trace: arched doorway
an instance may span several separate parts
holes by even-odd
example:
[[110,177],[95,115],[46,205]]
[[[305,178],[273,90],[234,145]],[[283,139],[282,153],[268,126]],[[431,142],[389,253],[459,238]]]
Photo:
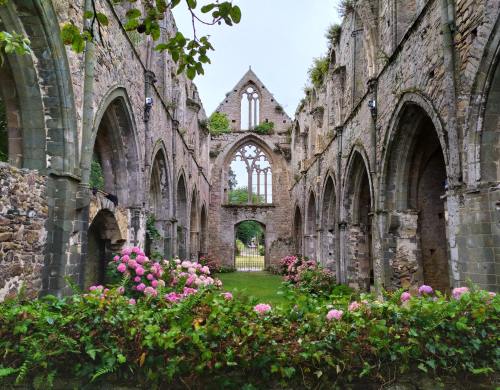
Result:
[[105,283],[105,274],[107,265],[112,258],[114,253],[119,252],[126,241],[122,236],[116,220],[112,212],[108,210],[100,210],[94,218],[88,229],[88,252],[86,258],[83,279],[83,287],[86,288],[94,284],[101,284]]
[[191,200],[190,217],[190,255],[191,259],[197,261],[199,254],[199,226],[198,203],[198,199],[196,191],[194,189]]
[[208,254],[208,224],[207,213],[205,205],[203,205],[200,214],[200,257],[205,256]]
[[265,269],[266,263],[265,258],[266,254],[265,225],[257,221],[251,220],[247,220],[236,224],[234,229],[235,235],[234,261],[235,267],[238,271],[261,271]]
[[372,217],[371,208],[372,202],[371,198],[370,181],[368,175],[368,170],[362,156],[358,151],[354,151],[351,157],[346,177],[343,206],[345,211],[346,229],[347,236],[343,240],[347,242],[346,265],[347,277],[348,283],[365,291],[370,291],[374,285],[374,277],[372,247]]
[[438,134],[432,120],[423,108],[412,102],[409,102],[402,107],[396,127],[396,132],[389,150],[390,154],[387,166],[386,199],[387,209],[391,211],[391,221],[389,232],[393,239],[396,249],[392,272],[393,283],[404,287],[408,284],[426,283],[441,291],[448,291],[450,286],[446,229],[445,198],[447,183],[446,163]]
[[187,250],[187,235],[188,231],[187,220],[187,192],[185,180],[183,175],[181,175],[178,181],[177,186],[176,206],[177,222],[177,255],[182,259],[186,259],[188,255]]
[[321,219],[321,230],[322,234],[321,243],[321,261],[323,265],[335,272],[335,214],[336,202],[335,189],[332,177],[328,177],[323,193],[323,197]]
[[316,248],[317,237],[316,214],[316,199],[314,193],[311,191],[309,195],[306,212],[306,219],[305,234],[304,238],[306,247],[305,248],[305,255],[311,259],[316,260],[317,253]]
[[149,213],[147,218],[146,231],[146,253],[149,257],[153,254],[160,254],[162,258],[170,258],[172,254],[171,247],[171,225],[169,220],[170,210],[170,189],[165,156],[162,150],[157,152],[153,162],[150,180],[149,203]]
[[300,209],[297,205],[295,208],[294,221],[294,232],[293,237],[295,245],[295,255],[300,256],[302,256],[302,251],[303,231],[303,227],[302,216],[300,210]]

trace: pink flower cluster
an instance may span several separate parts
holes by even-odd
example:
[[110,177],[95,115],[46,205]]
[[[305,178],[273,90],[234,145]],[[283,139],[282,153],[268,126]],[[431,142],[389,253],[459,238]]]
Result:
[[316,261],[312,260],[304,260],[295,256],[288,256],[280,260],[279,268],[281,272],[284,276],[284,280],[293,283],[299,283],[301,279],[301,275],[304,271],[317,269],[318,265]]
[[265,304],[261,303],[262,304],[257,304],[253,309],[255,312],[261,315],[271,311],[272,308],[271,307],[269,304]]
[[402,303],[409,301],[411,299],[411,295],[410,293],[405,291],[405,292],[402,293],[400,299]]
[[210,277],[210,272],[209,268],[198,263],[185,260],[184,262],[177,259],[174,262],[174,266],[171,272],[171,285],[176,286],[183,285],[187,287],[199,287],[219,284],[219,282]]
[[423,285],[419,287],[418,291],[420,295],[429,295],[433,293],[433,288],[431,286],[425,285]]
[[454,288],[452,291],[452,297],[457,300],[461,298],[461,296],[469,292],[470,291],[468,287],[457,287],[459,288]]
[[333,309],[327,312],[326,319],[329,321],[336,320],[340,320],[342,317],[344,313],[342,310],[339,310]]
[[348,307],[348,311],[350,312],[353,312],[361,308],[362,306],[362,304],[356,301],[352,301]]
[[164,299],[169,302],[171,303],[175,303],[189,296],[198,292],[198,290],[193,288],[188,287],[184,287],[183,292],[181,293],[175,292],[171,292],[167,294],[164,295]]

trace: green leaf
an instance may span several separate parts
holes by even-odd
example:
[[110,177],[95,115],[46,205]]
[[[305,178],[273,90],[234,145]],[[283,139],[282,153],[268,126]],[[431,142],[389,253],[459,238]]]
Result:
[[94,12],[90,11],[85,11],[84,14],[84,18],[87,19],[92,19],[94,16]]
[[192,9],[195,9],[197,5],[197,1],[195,0],[186,0],[188,7]]
[[203,13],[207,13],[211,11],[211,10],[215,8],[216,4],[210,3],[212,4],[208,4],[201,7],[201,12]]
[[97,13],[96,17],[99,23],[104,26],[108,26],[109,24],[109,20],[107,16],[105,14],[101,13]]
[[196,68],[194,67],[188,67],[186,70],[186,74],[189,79],[192,80],[195,78],[196,74]]
[[121,364],[125,363],[126,361],[126,357],[122,354],[118,354],[117,357],[118,362]]
[[142,15],[141,11],[135,8],[131,8],[133,9],[129,9],[126,13],[126,17],[130,19],[133,19],[138,18]]
[[234,23],[238,24],[240,22],[241,18],[241,11],[239,7],[238,6],[234,6],[231,8],[230,15]]
[[425,372],[429,372],[428,371],[426,367],[423,363],[420,363],[418,366],[419,369]]

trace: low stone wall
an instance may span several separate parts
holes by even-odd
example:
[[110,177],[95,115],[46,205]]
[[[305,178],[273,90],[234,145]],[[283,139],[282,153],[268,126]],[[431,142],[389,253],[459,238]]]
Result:
[[45,224],[48,217],[48,208],[46,196],[46,178],[34,171],[23,169],[18,169],[4,163],[0,163],[0,270],[0,301],[19,292],[23,284],[28,297],[36,297],[41,288],[42,282],[41,278],[44,261],[44,252],[47,235]]

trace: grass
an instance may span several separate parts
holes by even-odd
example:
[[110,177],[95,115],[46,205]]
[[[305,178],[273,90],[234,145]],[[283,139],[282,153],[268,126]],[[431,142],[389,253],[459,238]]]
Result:
[[276,294],[282,282],[281,276],[275,275],[274,275],[264,271],[260,272],[239,272],[220,274],[216,275],[223,282],[224,290],[239,293],[255,297],[261,303],[280,304],[285,302],[282,296]]

